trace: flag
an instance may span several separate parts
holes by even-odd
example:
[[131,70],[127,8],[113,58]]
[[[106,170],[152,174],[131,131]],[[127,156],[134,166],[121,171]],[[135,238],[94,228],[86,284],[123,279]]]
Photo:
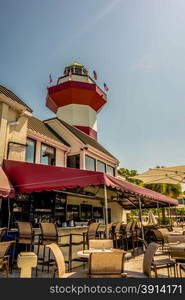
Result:
[[51,74],[49,74],[49,77],[48,82],[51,84],[53,80]]
[[106,84],[105,82],[104,85],[104,90],[107,92],[109,89],[107,85]]
[[69,70],[68,76],[71,78],[72,74],[72,70]]
[[93,72],[94,79],[97,80],[97,74],[95,70]]

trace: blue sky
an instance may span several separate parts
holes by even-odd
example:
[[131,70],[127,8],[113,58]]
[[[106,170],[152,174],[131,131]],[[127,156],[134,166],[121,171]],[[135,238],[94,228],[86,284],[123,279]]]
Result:
[[170,166],[184,164],[185,152],[185,140],[184,136],[185,122],[185,6],[184,0],[138,0],[42,0],[5,0],[0,0],[0,83],[13,91],[33,109],[36,117],[44,119],[54,115],[45,107],[45,99],[49,73],[51,73],[55,82],[63,73],[64,67],[74,61],[82,62],[89,70],[91,75],[94,68],[98,75],[98,83],[102,88],[104,80],[110,88],[108,94],[108,103],[98,115],[98,131],[99,141],[119,159],[121,167],[132,168],[136,169],[140,172],[157,165]]

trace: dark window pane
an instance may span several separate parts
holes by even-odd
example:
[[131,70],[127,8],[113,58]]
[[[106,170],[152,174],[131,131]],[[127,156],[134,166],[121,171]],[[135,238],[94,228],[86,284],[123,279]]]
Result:
[[67,167],[72,168],[80,168],[80,155],[71,155],[73,156],[68,156],[67,159]]
[[35,151],[36,143],[35,141],[31,139],[27,139],[27,145],[26,150],[25,161],[28,162],[34,163],[35,161]]
[[111,166],[107,165],[107,174],[114,176],[115,176],[115,168],[114,168]]
[[45,144],[41,144],[41,155],[40,162],[41,164],[50,165],[55,165],[55,148],[49,146]]
[[75,74],[80,74],[81,76],[82,72],[82,69],[81,68],[77,68],[76,66],[75,70]]
[[106,173],[104,172],[106,172],[106,167],[105,163],[101,162],[102,161],[97,161],[97,171],[102,172]]
[[94,158],[93,160],[93,158],[89,156],[85,156],[85,162],[86,170],[90,170],[95,171],[96,169],[96,162]]

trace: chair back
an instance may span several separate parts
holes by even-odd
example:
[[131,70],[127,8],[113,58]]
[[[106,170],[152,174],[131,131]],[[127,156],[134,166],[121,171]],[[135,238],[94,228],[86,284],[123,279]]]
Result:
[[50,249],[55,259],[55,262],[57,267],[58,277],[61,278],[62,278],[65,273],[65,262],[63,254],[61,250],[57,244],[56,243],[52,243],[46,246],[46,247]]
[[24,238],[31,239],[33,235],[33,231],[32,224],[29,222],[17,222],[18,230],[18,234],[19,238]]
[[5,236],[7,232],[7,228],[6,227],[2,227],[1,229],[0,227],[0,242],[2,242],[4,237]]
[[123,222],[118,222],[120,223],[116,223],[116,225],[114,231],[116,234],[119,234],[121,229],[122,223]]
[[175,242],[185,243],[185,235],[179,235],[175,236],[171,235],[167,235],[166,237],[167,243],[177,243]]
[[91,239],[95,239],[96,237],[96,236],[100,223],[91,223],[88,228],[87,235],[89,240]]
[[137,222],[133,221],[131,225],[130,231],[134,232],[135,231],[137,226]]
[[55,223],[49,223],[45,222],[47,223],[40,223],[40,226],[42,238],[43,240],[56,241],[57,241],[58,235],[57,227]]
[[171,258],[176,260],[180,260],[184,262],[185,258],[185,248],[183,247],[176,247],[178,248],[174,247],[171,247],[170,250],[170,254]]
[[126,277],[123,275],[124,269],[124,262],[125,252],[120,250],[119,252],[115,252],[107,253],[108,252],[102,253],[104,252],[98,253],[92,253],[90,254],[89,263],[89,276],[90,278],[105,277]]
[[8,241],[6,242],[0,242],[0,259],[7,255],[10,248],[14,243],[14,241]]
[[153,258],[159,246],[157,243],[150,243],[147,248],[144,255],[143,264],[143,273],[149,277],[151,277],[151,270]]
[[109,249],[113,248],[113,240],[107,239],[99,239],[94,240],[89,240],[89,248],[92,249]]
[[166,228],[158,228],[158,229],[161,233],[163,236],[169,234],[169,230]]
[[156,242],[164,242],[164,235],[161,233],[162,232],[157,229],[153,229],[152,231],[151,229],[151,233],[152,233],[154,237]]
[[126,232],[130,232],[132,228],[134,222],[128,222],[126,225],[125,230]]

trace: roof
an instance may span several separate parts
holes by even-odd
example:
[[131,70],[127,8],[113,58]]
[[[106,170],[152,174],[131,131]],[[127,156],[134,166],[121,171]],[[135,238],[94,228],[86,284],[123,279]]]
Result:
[[[80,140],[85,144],[87,144],[93,147],[107,155],[117,160],[117,158],[116,158],[100,144],[97,141],[73,126],[58,118],[54,118],[52,119],[56,119],[63,125],[73,134]],[[46,121],[53,120],[51,119],[47,120],[44,121]]]
[[75,61],[70,65],[66,67],[76,66],[83,67],[85,66]]
[[58,142],[65,144],[65,145],[70,147],[70,145],[61,137],[56,133],[46,124],[42,121],[32,116],[28,120],[28,129],[29,129],[33,130]]
[[0,93],[2,93],[6,96],[10,98],[12,98],[10,99],[26,107],[28,111],[32,112],[32,109],[24,102],[11,91],[9,90],[5,87],[1,85],[0,86]]

